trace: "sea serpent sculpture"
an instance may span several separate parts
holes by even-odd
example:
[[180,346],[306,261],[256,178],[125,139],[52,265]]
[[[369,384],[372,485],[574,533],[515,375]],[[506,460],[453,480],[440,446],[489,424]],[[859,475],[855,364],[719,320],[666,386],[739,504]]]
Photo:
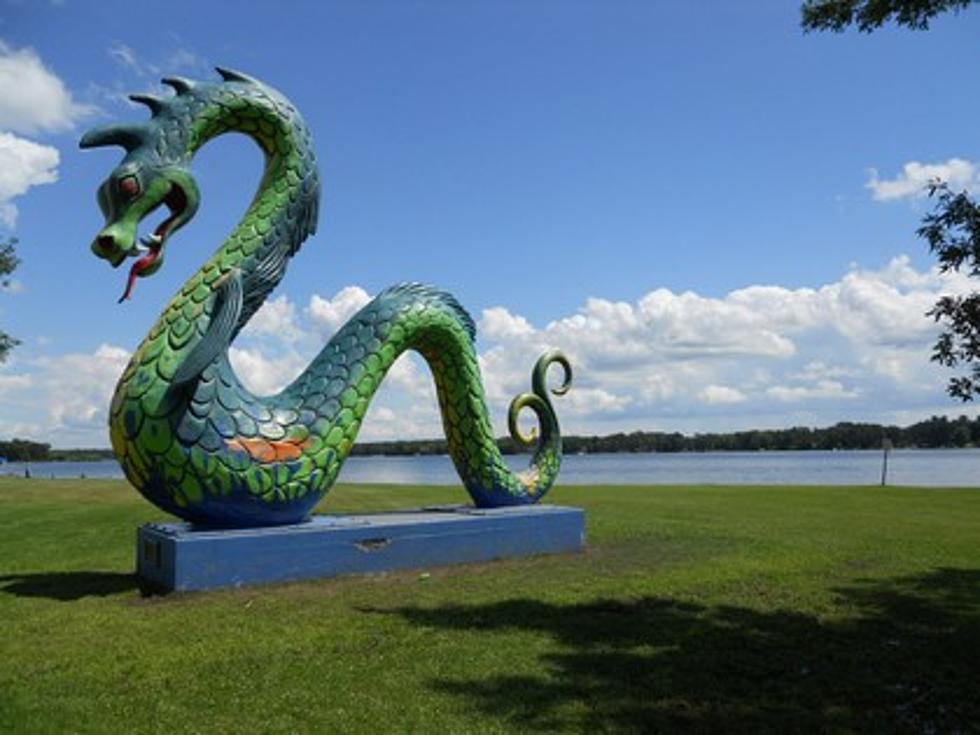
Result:
[[[494,441],[474,346],[475,323],[452,295],[427,285],[407,283],[388,288],[351,318],[295,381],[275,396],[256,396],[240,382],[227,358],[229,345],[283,277],[289,260],[316,229],[320,187],[311,135],[296,108],[280,93],[246,74],[219,68],[220,82],[196,82],[181,78],[163,79],[176,93],[167,98],[136,94],[130,98],[151,108],[151,119],[142,123],[111,125],[88,131],[79,144],[85,148],[118,144],[127,154],[98,190],[98,202],[107,222],[92,243],[93,252],[116,267],[133,257],[123,300],[130,298],[137,280],[159,271],[170,236],[190,221],[199,206],[199,192],[188,166],[195,153],[209,140],[226,132],[241,132],[254,139],[266,156],[261,184],[244,217],[214,254],[180,289],[137,349],[116,386],[109,417],[112,447],[129,481],[153,504],[196,525],[216,527],[265,526],[303,522],[331,487],[351,449],[371,399],[391,365],[406,349],[420,352],[433,372],[450,455],[475,505],[489,507],[536,503],[553,485],[561,463],[561,436],[547,385],[548,366],[558,362],[564,373],[562,384],[550,392],[563,395],[572,381],[569,360],[559,351],[546,352],[533,367],[531,392],[516,396],[509,409],[509,429],[514,440],[535,450],[528,470],[516,474],[507,467]],[[171,213],[152,233],[136,241],[140,221],[163,204]],[[522,435],[516,418],[525,407],[537,414],[540,434]]]

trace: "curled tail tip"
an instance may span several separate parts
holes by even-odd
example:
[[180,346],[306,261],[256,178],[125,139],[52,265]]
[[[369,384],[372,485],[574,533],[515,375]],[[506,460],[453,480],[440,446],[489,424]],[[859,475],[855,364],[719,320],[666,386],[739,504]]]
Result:
[[563,370],[563,379],[560,385],[550,389],[550,393],[558,396],[565,395],[570,389],[573,377],[573,373],[570,361],[563,351],[556,349],[551,349],[540,356],[535,365],[532,375],[532,385],[534,393],[547,400],[549,391],[547,383],[547,374],[551,365],[560,364]]
[[[544,444],[561,437],[557,417],[550,399],[549,393],[559,396],[566,394],[571,387],[572,377],[572,367],[567,357],[561,350],[553,349],[539,356],[532,373],[532,392],[522,393],[514,398],[508,411],[508,426],[512,439],[520,445],[529,448],[539,444]],[[531,408],[537,416],[540,429],[534,428],[529,435],[522,434],[518,422],[519,414],[525,408]],[[548,368],[555,363],[560,364],[564,372],[563,379],[560,385],[549,389],[547,382]]]
[[511,437],[518,445],[529,448],[537,444],[539,435],[537,427],[533,428],[530,434],[526,435],[522,433],[519,424],[519,414],[526,407],[533,409],[538,418],[539,425],[543,427],[553,423],[557,428],[557,423],[555,419],[553,409],[534,393],[522,393],[515,397],[510,405],[508,413],[508,426]]

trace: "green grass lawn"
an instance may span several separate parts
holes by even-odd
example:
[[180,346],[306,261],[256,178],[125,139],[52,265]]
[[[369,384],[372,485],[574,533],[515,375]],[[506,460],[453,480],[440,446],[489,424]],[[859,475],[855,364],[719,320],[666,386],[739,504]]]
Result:
[[[215,592],[141,597],[132,574],[136,526],[162,516],[121,481],[0,480],[0,732],[384,732],[641,731],[686,729],[723,731],[976,731],[980,720],[980,490],[943,489],[756,487],[562,487],[548,496],[551,502],[585,506],[588,516],[588,550],[583,554]],[[322,510],[332,512],[378,510],[464,500],[464,491],[450,488],[342,486],[334,488]]]

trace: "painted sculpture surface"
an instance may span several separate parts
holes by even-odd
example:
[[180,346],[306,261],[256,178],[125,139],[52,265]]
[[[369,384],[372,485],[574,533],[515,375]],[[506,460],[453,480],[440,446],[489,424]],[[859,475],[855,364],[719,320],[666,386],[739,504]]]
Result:
[[[220,69],[221,81],[201,83],[175,77],[163,81],[176,91],[167,98],[133,95],[153,113],[147,122],[105,126],[86,133],[80,146],[122,145],[127,154],[98,190],[98,202],[107,221],[91,245],[95,254],[116,266],[133,259],[122,300],[130,297],[139,278],[150,276],[161,267],[170,237],[193,218],[200,196],[189,166],[194,154],[210,139],[229,131],[250,135],[265,153],[265,168],[258,191],[240,223],[201,268],[181,287],[136,351],[116,386],[109,417],[112,446],[130,482],[149,500],[166,511],[199,525],[235,527],[297,523],[307,518],[335,480],[351,448],[372,397],[392,363],[404,350],[415,350],[425,357],[434,375],[444,428],[453,462],[475,505],[487,507],[535,503],[556,480],[561,460],[561,436],[546,382],[548,366],[559,363],[565,375],[561,385],[550,392],[564,394],[572,378],[568,360],[557,350],[542,355],[533,370],[531,391],[515,397],[508,416],[514,439],[535,449],[528,470],[515,474],[507,468],[495,444],[474,348],[474,321],[449,293],[417,283],[400,284],[384,291],[347,322],[292,384],[275,396],[256,396],[239,381],[228,360],[228,346],[283,277],[288,262],[316,228],[320,186],[311,135],[295,107],[275,89],[238,72]],[[170,213],[151,234],[137,240],[139,222],[162,204]],[[516,418],[525,407],[537,414],[540,435],[522,436]]]

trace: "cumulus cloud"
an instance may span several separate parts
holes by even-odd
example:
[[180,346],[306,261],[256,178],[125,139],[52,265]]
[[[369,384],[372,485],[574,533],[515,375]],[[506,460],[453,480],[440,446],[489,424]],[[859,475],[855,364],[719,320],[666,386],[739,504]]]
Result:
[[478,327],[482,335],[492,340],[521,338],[532,335],[535,331],[528,321],[523,317],[513,315],[505,307],[494,307],[483,311]]
[[869,179],[865,186],[871,190],[873,199],[877,201],[891,201],[906,198],[917,198],[926,196],[928,184],[936,180],[946,182],[952,189],[970,189],[975,187],[980,171],[976,163],[959,158],[951,158],[945,162],[928,164],[912,161],[903,165],[901,172],[894,179],[881,179],[877,169],[869,169]]
[[676,294],[666,289],[658,289],[642,297],[635,305],[598,298],[590,298],[580,313],[556,323],[554,332],[569,339],[583,339],[603,348],[595,351],[594,360],[611,365],[642,359],[670,357],[676,359],[712,358],[741,355],[762,355],[781,357],[792,355],[795,349],[792,341],[770,328],[768,316],[746,308],[735,299],[721,300],[703,297],[691,292]]
[[55,182],[58,177],[59,151],[55,148],[29,140],[22,135],[69,130],[81,119],[93,113],[96,108],[75,101],[63,82],[45,66],[34,50],[29,48],[15,49],[0,40],[0,225],[13,230],[18,220],[18,209],[13,199],[26,194],[31,187]]
[[230,362],[247,388],[260,395],[269,395],[279,392],[296,378],[306,366],[301,355],[293,351],[284,351],[278,350],[270,352],[257,347],[245,348],[233,346],[229,352]]
[[56,148],[36,143],[7,132],[0,132],[0,222],[11,229],[15,227],[19,210],[11,200],[26,193],[31,187],[56,182],[58,177],[59,152]]
[[57,132],[71,129],[80,120],[94,113],[95,107],[77,102],[60,79],[46,67],[35,51],[30,48],[16,49],[0,40],[0,128],[22,134],[33,134],[41,132]]
[[[512,395],[526,386],[528,367],[543,349],[559,345],[570,354],[579,377],[575,392],[592,400],[560,402],[564,424],[574,430],[657,428],[706,431],[750,426],[761,417],[778,424],[790,404],[796,416],[803,410],[815,421],[831,422],[853,415],[886,419],[884,405],[904,401],[936,410],[943,405],[944,373],[928,360],[938,328],[925,314],[940,294],[967,292],[971,286],[966,276],[916,270],[903,255],[879,269],[854,268],[837,281],[815,288],[790,289],[768,285],[749,286],[716,298],[658,288],[632,303],[591,297],[578,311],[539,328],[524,325],[520,316],[498,307],[480,326],[492,326],[491,346],[480,354],[490,402],[500,411]],[[596,399],[594,389],[618,398],[614,404]]]
[[0,396],[4,409],[0,414],[0,436],[20,436],[49,442],[57,446],[108,446],[107,413],[113,389],[131,354],[125,349],[109,344],[101,344],[92,353],[76,353],[24,359],[18,356],[28,347],[23,347],[15,353],[15,359],[0,372]]
[[807,400],[850,398],[857,398],[859,394],[858,390],[846,389],[840,381],[830,380],[819,380],[814,385],[792,386],[774,386],[767,389],[766,394],[777,400],[785,402],[795,402]]
[[340,290],[331,298],[325,298],[315,294],[311,298],[305,312],[319,328],[322,334],[328,336],[332,334],[370,300],[368,293],[359,286],[349,286]]
[[297,315],[295,305],[284,295],[265,301],[246,326],[242,333],[248,336],[275,336],[286,341],[292,341],[300,337],[302,333],[296,320]]
[[740,390],[724,385],[709,384],[697,394],[700,400],[708,404],[729,404],[740,403],[746,400],[745,394]]

